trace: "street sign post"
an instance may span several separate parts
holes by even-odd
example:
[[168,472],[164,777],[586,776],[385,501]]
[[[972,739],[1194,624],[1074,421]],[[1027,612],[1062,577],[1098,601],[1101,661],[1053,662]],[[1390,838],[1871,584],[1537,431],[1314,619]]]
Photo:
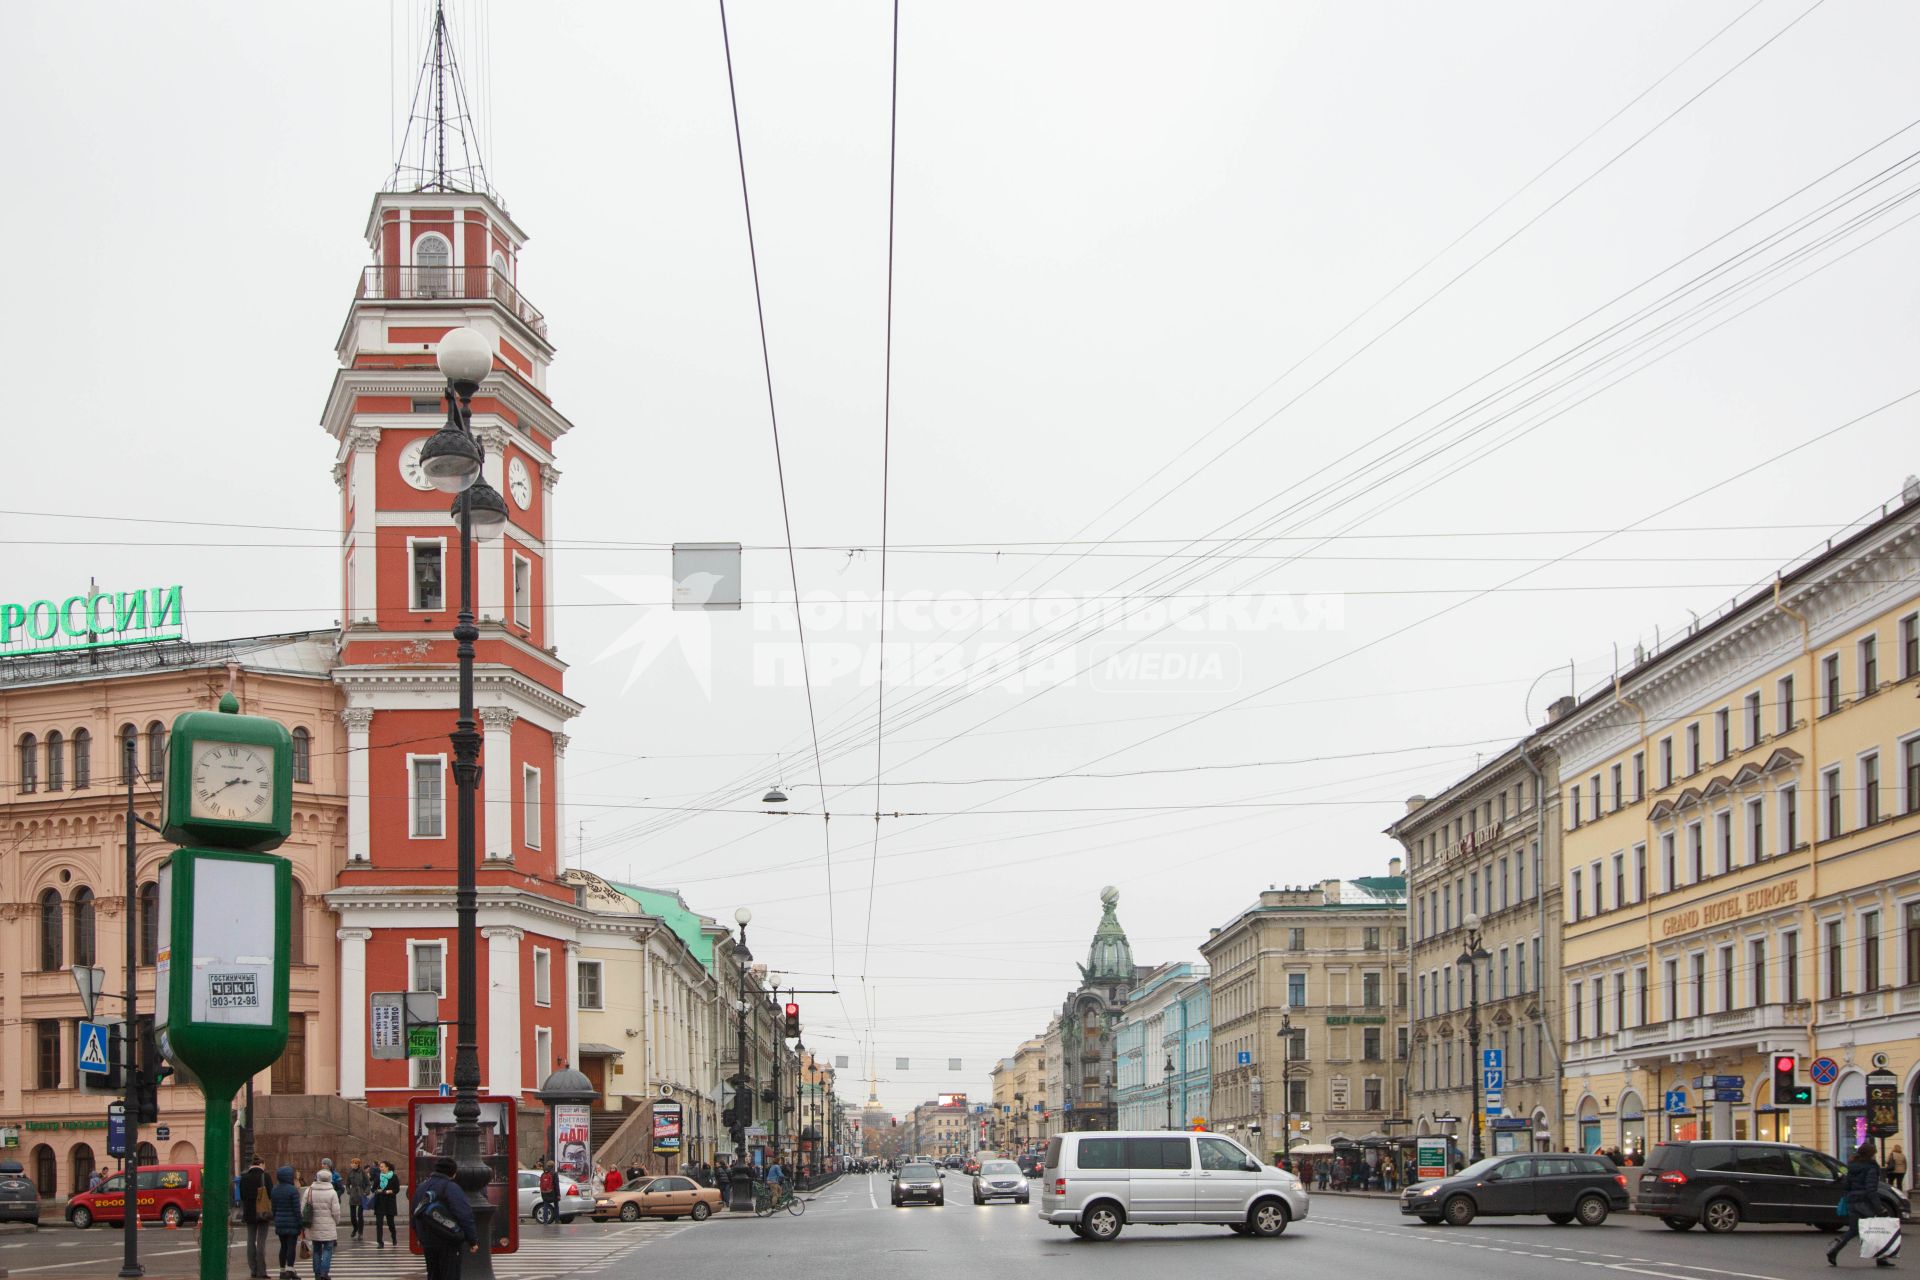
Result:
[[1496,1048],[1491,1048],[1482,1051],[1483,1090],[1485,1114],[1490,1117],[1502,1115],[1504,1079],[1503,1050]]
[[1688,1109],[1687,1096],[1683,1088],[1666,1091],[1664,1102],[1664,1110],[1670,1114],[1676,1114],[1685,1113]]
[[106,1075],[112,1070],[112,1064],[109,1052],[110,1029],[108,1024],[86,1021],[77,1024],[79,1033],[78,1056],[80,1071],[91,1074]]
[[127,1155],[127,1142],[126,1111],[124,1102],[110,1103],[107,1110],[108,1133],[107,1142],[107,1152],[110,1157],[123,1158]]

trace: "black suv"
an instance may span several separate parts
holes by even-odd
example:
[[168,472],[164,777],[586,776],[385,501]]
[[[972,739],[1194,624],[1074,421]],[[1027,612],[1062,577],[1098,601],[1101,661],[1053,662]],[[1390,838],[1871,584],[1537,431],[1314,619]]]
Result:
[[1629,1206],[1626,1179],[1609,1160],[1599,1156],[1562,1153],[1523,1153],[1483,1159],[1448,1177],[1419,1183],[1403,1191],[1400,1211],[1428,1222],[1464,1226],[1478,1216],[1544,1215],[1558,1225],[1576,1221],[1590,1227],[1604,1223],[1611,1211],[1626,1211]]
[[[1658,1217],[1669,1227],[1683,1232],[1698,1223],[1711,1233],[1733,1231],[1740,1223],[1801,1223],[1832,1232],[1844,1223],[1836,1207],[1845,1190],[1846,1169],[1824,1153],[1789,1144],[1749,1141],[1694,1140],[1659,1143],[1651,1149],[1637,1189],[1636,1212]],[[1888,1216],[1905,1216],[1904,1196],[1884,1185]]]
[[944,1183],[939,1169],[933,1163],[921,1161],[902,1164],[895,1174],[891,1191],[891,1200],[894,1207],[901,1207],[910,1201],[916,1201],[944,1206]]

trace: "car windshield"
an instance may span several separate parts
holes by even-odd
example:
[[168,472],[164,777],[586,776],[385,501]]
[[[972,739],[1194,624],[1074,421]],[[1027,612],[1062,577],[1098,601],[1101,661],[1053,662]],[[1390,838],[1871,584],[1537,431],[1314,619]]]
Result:
[[1018,1166],[1011,1161],[1005,1160],[994,1160],[986,1163],[981,1170],[983,1176],[1015,1175],[1020,1172]]
[[1479,1178],[1498,1165],[1503,1157],[1484,1159],[1467,1166],[1454,1176],[1465,1178]]

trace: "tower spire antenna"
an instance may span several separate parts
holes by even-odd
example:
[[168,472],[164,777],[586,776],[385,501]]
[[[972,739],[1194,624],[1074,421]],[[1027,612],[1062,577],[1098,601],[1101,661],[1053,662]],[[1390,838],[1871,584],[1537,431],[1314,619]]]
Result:
[[499,199],[490,184],[481,151],[479,129],[473,117],[448,20],[445,0],[435,0],[425,42],[425,51],[411,98],[408,116],[387,188],[392,191],[434,191],[476,193]]

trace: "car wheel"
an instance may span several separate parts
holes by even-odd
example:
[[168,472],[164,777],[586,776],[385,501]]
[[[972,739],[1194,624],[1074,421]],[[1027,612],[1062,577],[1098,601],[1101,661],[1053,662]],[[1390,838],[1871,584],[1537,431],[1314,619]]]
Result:
[[619,1217],[622,1222],[633,1222],[638,1220],[641,1215],[640,1205],[633,1202],[628,1202],[620,1206]]
[[1123,1218],[1117,1205],[1110,1201],[1098,1201],[1083,1212],[1082,1227],[1084,1238],[1097,1243],[1110,1242],[1120,1235],[1123,1225]]
[[161,1217],[162,1224],[169,1229],[175,1229],[180,1226],[184,1218],[184,1214],[178,1206],[170,1205],[163,1210]]
[[90,1211],[84,1207],[77,1207],[70,1212],[69,1219],[74,1227],[84,1230],[90,1228],[94,1220]]
[[1476,1207],[1471,1199],[1464,1195],[1455,1195],[1444,1204],[1443,1215],[1448,1224],[1456,1226],[1464,1226],[1470,1224],[1476,1215]]
[[1074,1236],[1085,1239],[1086,1235],[1085,1229],[1081,1225],[1077,1224],[1069,1224],[1069,1230]]
[[1017,1200],[1017,1204],[1024,1206],[1030,1205],[1030,1200],[1028,1196],[1022,1195]]
[[1701,1218],[1702,1224],[1709,1233],[1722,1234],[1733,1231],[1739,1224],[1741,1217],[1739,1207],[1733,1200],[1723,1197],[1711,1201],[1704,1207]]
[[535,1205],[532,1212],[532,1216],[539,1225],[549,1225],[553,1220],[553,1209],[547,1204],[543,1202]]
[[1257,1202],[1250,1214],[1249,1226],[1254,1234],[1262,1238],[1273,1238],[1284,1234],[1289,1222],[1289,1213],[1285,1205],[1278,1200],[1267,1199]]
[[1670,1229],[1682,1232],[1689,1230],[1695,1225],[1693,1220],[1674,1216],[1666,1216],[1661,1219]]
[[1581,1199],[1576,1205],[1575,1218],[1582,1226],[1589,1227],[1601,1225],[1607,1220],[1610,1210],[1606,1199],[1597,1195],[1589,1195]]
[[691,1211],[691,1219],[697,1222],[704,1221],[711,1216],[712,1209],[705,1202],[695,1203]]

